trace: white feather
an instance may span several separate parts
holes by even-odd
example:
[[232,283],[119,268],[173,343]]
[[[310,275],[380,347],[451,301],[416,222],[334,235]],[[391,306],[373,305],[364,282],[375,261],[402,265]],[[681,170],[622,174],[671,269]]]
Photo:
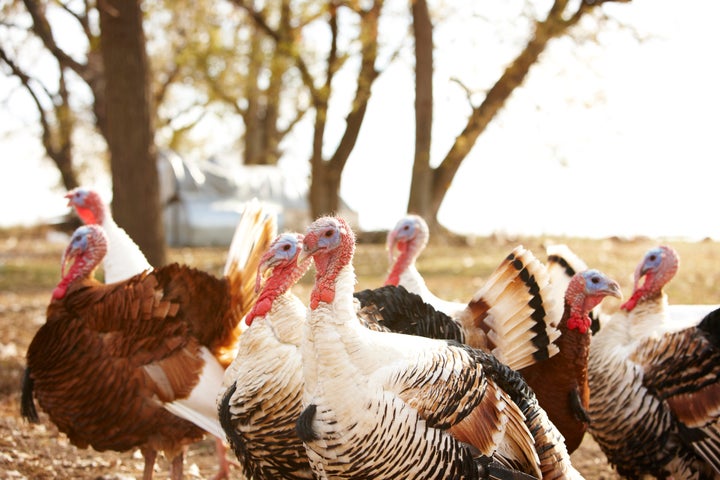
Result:
[[205,365],[201,373],[199,381],[187,398],[164,404],[165,409],[177,416],[191,422],[206,431],[221,439],[225,439],[225,434],[219,422],[217,412],[216,399],[222,388],[224,370],[217,360],[208,349],[202,346],[201,355],[205,361]]
[[139,247],[122,228],[118,226],[108,213],[102,225],[108,237],[108,247],[106,255],[103,261],[105,283],[113,283],[125,280],[152,268]]

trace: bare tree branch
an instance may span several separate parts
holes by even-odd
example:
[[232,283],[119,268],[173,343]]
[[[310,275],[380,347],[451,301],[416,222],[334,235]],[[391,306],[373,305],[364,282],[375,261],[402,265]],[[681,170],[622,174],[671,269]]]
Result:
[[23,0],[24,3],[33,20],[33,31],[41,40],[45,46],[58,60],[60,64],[69,68],[79,75],[81,78],[85,79],[87,72],[87,66],[77,61],[59,47],[56,42],[49,23],[46,17],[44,5],[35,0]]
[[37,108],[39,114],[39,118],[43,131],[43,144],[46,144],[50,137],[50,133],[49,123],[47,119],[46,114],[41,102],[31,84],[32,79],[9,57],[3,47],[0,44],[0,58],[10,69],[13,75],[18,78],[25,89],[28,92]]
[[85,13],[86,14],[82,15],[69,8],[69,6],[61,1],[57,1],[57,3],[60,7],[62,9],[70,15],[77,20],[89,41],[93,36],[91,31],[89,22],[89,18],[87,14],[88,10],[88,5],[85,1]]
[[54,95],[41,83],[35,81],[50,99],[53,105],[53,110],[58,131],[53,130],[48,114],[43,106],[41,101],[32,85],[33,79],[27,74],[8,56],[6,51],[0,45],[0,60],[9,67],[13,75],[20,80],[21,84],[29,94],[37,109],[39,121],[42,129],[41,140],[47,154],[57,166],[62,177],[64,186],[69,189],[78,186],[78,181],[72,166],[72,148],[71,139],[74,126],[74,122],[69,103],[69,95],[65,81],[64,70],[60,68],[59,86],[58,91],[59,101],[54,100]]
[[247,12],[257,26],[275,42],[279,53],[286,55],[292,59],[301,76],[304,84],[309,90],[312,97],[317,98],[320,94],[315,85],[313,76],[311,74],[307,65],[292,42],[284,42],[282,35],[270,26],[261,12],[257,11],[245,0],[232,0],[232,2]]
[[[525,79],[529,71],[551,40],[565,33],[579,21],[583,16],[597,7],[597,3],[593,4],[586,2],[579,4],[576,10],[569,15],[565,14],[570,0],[555,0],[545,19],[536,21],[534,34],[525,47],[486,94],[484,101],[478,106],[474,108],[466,126],[440,164],[436,167],[433,185],[433,210],[432,215],[436,216],[446,192],[461,163],[471,150],[479,136],[485,129],[513,92]],[[624,2],[625,0],[603,0]]]
[[355,95],[350,113],[346,116],[346,128],[335,153],[330,160],[333,167],[341,173],[357,140],[371,94],[372,85],[378,76],[378,72],[375,68],[378,50],[378,31],[380,15],[383,5],[383,0],[377,0],[362,14],[360,38],[362,43],[361,56],[361,65],[357,83]]
[[294,127],[298,123],[299,123],[308,111],[308,108],[299,108],[296,113],[295,117],[290,121],[286,128],[279,130],[279,134],[281,138],[287,135]]

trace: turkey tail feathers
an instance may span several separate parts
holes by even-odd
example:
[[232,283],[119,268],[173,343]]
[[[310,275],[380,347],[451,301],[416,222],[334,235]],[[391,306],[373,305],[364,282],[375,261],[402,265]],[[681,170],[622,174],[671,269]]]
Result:
[[[246,204],[234,233],[229,249],[223,274],[232,280],[242,280],[243,284],[247,282],[254,288],[255,275],[260,258],[267,249],[277,234],[277,223],[275,214],[269,211],[256,197]],[[243,278],[233,278],[239,275]]]
[[[229,248],[223,276],[228,280],[233,297],[239,301],[235,305],[237,318],[242,318],[250,311],[257,297],[255,290],[255,281],[260,259],[277,235],[277,224],[276,215],[261,203],[256,197],[246,203]],[[246,324],[240,322],[240,327]]]
[[37,423],[39,420],[33,397],[34,381],[30,374],[30,369],[26,367],[22,383],[21,406],[21,415],[32,423]]
[[455,340],[461,343],[465,343],[465,338],[460,325],[443,312],[438,311],[431,305],[425,302],[419,295],[409,292],[402,286],[387,285],[382,287],[355,292],[354,296],[359,302],[361,308],[358,312],[358,316],[365,326],[374,330],[387,330],[398,333],[408,334],[438,339]]
[[550,279],[546,268],[530,251],[519,245],[504,260],[475,295],[468,306],[475,327],[484,330],[489,341],[489,349],[502,361],[514,369],[519,369],[551,357],[558,352],[558,347],[554,343],[561,333],[557,328],[562,314],[562,306],[551,295]]

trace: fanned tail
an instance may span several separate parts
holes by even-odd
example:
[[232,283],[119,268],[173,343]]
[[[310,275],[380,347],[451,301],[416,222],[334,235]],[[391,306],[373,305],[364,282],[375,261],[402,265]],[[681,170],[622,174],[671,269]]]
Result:
[[260,260],[277,234],[277,222],[275,214],[260,202],[256,197],[247,202],[235,231],[230,245],[226,262],[223,273],[229,284],[233,314],[232,335],[223,342],[225,347],[216,352],[219,361],[225,366],[229,365],[236,356],[237,339],[245,325],[242,319],[251,309],[257,298],[255,287],[256,275]]
[[259,261],[277,234],[277,225],[276,216],[256,198],[247,202],[235,231],[229,249],[224,271],[224,275],[230,283],[234,297],[239,300],[238,306],[241,317],[248,313],[256,299],[255,282]]
[[487,337],[488,349],[504,363],[516,370],[551,357],[558,352],[558,347],[554,343],[561,333],[557,328],[562,314],[562,303],[558,303],[552,296],[550,278],[544,265],[528,250],[519,245],[509,254],[475,295],[469,304],[463,322],[467,328],[481,329]]
[[455,340],[464,344],[465,338],[460,325],[444,313],[436,310],[432,305],[425,303],[419,295],[409,292],[402,286],[387,285],[376,289],[368,289],[353,293],[355,298],[359,301],[361,307],[358,313],[359,319],[369,328],[374,330],[387,331],[438,339]]

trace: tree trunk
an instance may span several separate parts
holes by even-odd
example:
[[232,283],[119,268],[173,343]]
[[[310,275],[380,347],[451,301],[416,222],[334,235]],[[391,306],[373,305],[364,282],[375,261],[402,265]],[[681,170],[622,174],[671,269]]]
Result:
[[323,215],[331,215],[339,212],[339,194],[342,171],[342,169],[333,168],[335,167],[327,161],[322,168],[316,170],[312,176],[309,194],[309,198],[311,207],[311,214],[313,219]]
[[324,88],[314,101],[316,114],[315,130],[313,140],[313,152],[311,160],[311,180],[309,196],[312,217],[316,217],[337,212],[340,204],[340,188],[342,172],[356,143],[371,94],[372,86],[378,75],[375,64],[377,58],[379,17],[383,4],[383,0],[377,0],[361,13],[360,38],[362,44],[360,70],[358,74],[355,94],[350,111],[346,117],[346,127],[337,148],[330,159],[326,161],[322,158],[322,150],[325,128],[327,123],[328,101],[336,66],[336,53],[338,24],[335,15],[331,16],[330,25],[333,36],[333,47],[331,47],[327,62],[328,71]]
[[166,263],[166,252],[159,194],[158,175],[154,142],[152,96],[149,85],[149,70],[144,37],[140,0],[106,0],[99,4],[103,64],[106,75],[106,97],[107,137],[111,159],[111,169],[113,184],[113,214],[116,221],[138,244],[152,265],[160,266]]
[[431,219],[431,196],[427,193],[432,191],[433,171],[430,165],[430,156],[433,110],[433,28],[426,0],[411,0],[411,5],[415,43],[415,74],[416,78],[415,117],[416,134],[415,139],[415,153],[412,173],[411,188],[407,211],[415,213],[427,219]]

